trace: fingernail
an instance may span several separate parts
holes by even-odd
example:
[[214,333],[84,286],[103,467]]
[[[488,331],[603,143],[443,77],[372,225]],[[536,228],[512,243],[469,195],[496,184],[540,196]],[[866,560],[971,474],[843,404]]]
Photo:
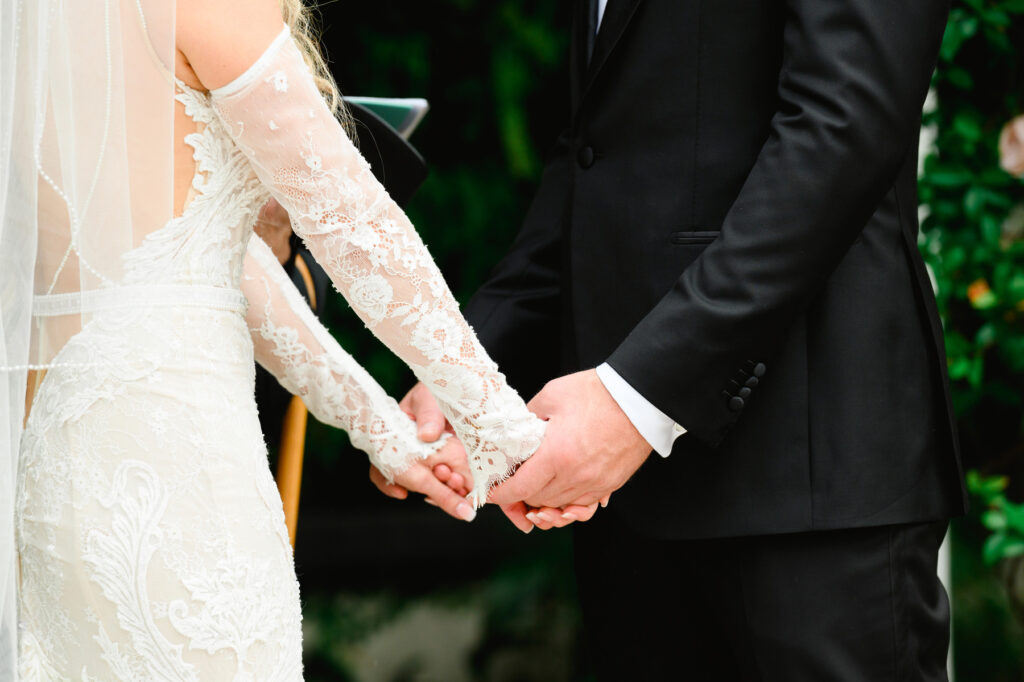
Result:
[[529,528],[524,531],[523,530],[524,534],[528,534],[532,532],[532,531],[535,527],[534,525],[530,525]]
[[437,507],[439,506],[438,504],[429,498],[424,498],[425,502],[430,505]]
[[537,512],[536,517],[542,521],[547,523],[551,523],[552,521],[548,515],[546,513],[542,512]]
[[537,513],[532,511],[525,514],[526,518],[535,524],[537,524],[539,519]]
[[607,500],[603,500],[599,503],[602,508],[606,508],[608,506],[609,500],[605,499]]
[[576,516],[574,514],[567,512],[566,512],[562,514],[562,519],[574,522],[578,520]]
[[462,502],[456,507],[456,512],[459,517],[468,522],[473,521],[476,517],[476,512],[468,503]]

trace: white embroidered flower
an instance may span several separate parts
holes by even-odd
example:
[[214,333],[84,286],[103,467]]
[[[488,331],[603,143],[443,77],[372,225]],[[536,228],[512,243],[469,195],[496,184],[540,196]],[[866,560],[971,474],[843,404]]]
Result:
[[274,120],[270,120],[268,125],[269,125],[270,130],[275,131],[279,129],[279,127]]
[[353,307],[369,316],[375,323],[381,320],[387,315],[387,305],[393,301],[393,290],[389,281],[380,275],[373,274],[356,280],[349,291]]
[[288,88],[288,82],[287,75],[282,70],[278,70],[273,74],[265,79],[265,82],[271,82],[277,92],[287,92]]
[[412,335],[411,344],[432,362],[447,356],[454,357],[458,355],[463,341],[463,331],[451,315],[444,312],[433,312],[425,315],[418,323]]
[[429,386],[431,391],[442,403],[455,406],[460,413],[479,413],[488,392],[485,379],[474,373],[468,371],[465,366],[437,363],[424,370],[416,371],[417,377]]
[[379,236],[371,224],[360,222],[353,225],[348,232],[348,240],[351,245],[365,252],[374,252],[379,242]]
[[314,171],[319,171],[323,168],[322,164],[322,160],[320,156],[316,154],[310,154],[305,156],[305,160],[307,167]]
[[418,266],[418,260],[414,252],[408,251],[403,253],[401,259],[402,268],[406,271],[412,271]]

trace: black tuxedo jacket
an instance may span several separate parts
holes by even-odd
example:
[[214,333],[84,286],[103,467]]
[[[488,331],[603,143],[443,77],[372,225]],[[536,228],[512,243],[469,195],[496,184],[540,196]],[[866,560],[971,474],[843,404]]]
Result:
[[467,316],[512,383],[529,395],[554,376],[607,362],[648,400],[688,430],[666,460],[654,454],[606,510],[654,535],[677,538],[762,534],[940,519],[962,511],[965,505],[946,375],[943,339],[929,280],[917,248],[916,169],[920,114],[948,14],[946,0],[611,0],[593,48],[587,45],[585,1],[579,3],[571,61],[571,110],[568,126],[555,145],[521,232],[510,252],[467,307]]

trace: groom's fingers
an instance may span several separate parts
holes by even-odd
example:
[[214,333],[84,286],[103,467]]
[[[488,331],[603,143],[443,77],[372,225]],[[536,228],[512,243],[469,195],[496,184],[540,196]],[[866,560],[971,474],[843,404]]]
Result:
[[446,420],[433,396],[422,383],[417,383],[406,395],[400,403],[400,408],[412,417],[417,423],[418,438],[426,442],[432,442],[437,440],[445,430]]
[[568,523],[589,521],[597,511],[600,504],[596,502],[589,505],[573,504],[566,507],[561,510],[561,519]]
[[527,519],[534,522],[537,527],[545,530],[565,527],[577,521],[581,522],[588,521],[592,518],[598,508],[598,502],[590,505],[570,505],[564,508],[543,507],[531,510],[527,515]]
[[527,517],[528,510],[526,506],[523,502],[516,502],[509,505],[504,505],[500,507],[502,511],[511,522],[520,530],[526,534],[533,530],[534,525]]
[[383,474],[374,466],[370,464],[369,473],[369,477],[371,481],[381,492],[390,497],[397,499],[406,499],[408,496],[408,491],[403,487],[396,484],[388,483]]
[[555,472],[550,461],[550,458],[538,453],[522,464],[513,476],[491,490],[489,501],[502,506],[531,498],[535,492],[544,489],[555,477]]

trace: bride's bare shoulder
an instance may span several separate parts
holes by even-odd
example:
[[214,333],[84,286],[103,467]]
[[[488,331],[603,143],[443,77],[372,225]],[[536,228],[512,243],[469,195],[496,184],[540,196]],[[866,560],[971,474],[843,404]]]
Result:
[[177,68],[180,77],[194,87],[200,86],[204,89],[215,89],[232,81],[256,61],[282,29],[283,23],[279,0],[177,0],[176,42],[179,54]]

